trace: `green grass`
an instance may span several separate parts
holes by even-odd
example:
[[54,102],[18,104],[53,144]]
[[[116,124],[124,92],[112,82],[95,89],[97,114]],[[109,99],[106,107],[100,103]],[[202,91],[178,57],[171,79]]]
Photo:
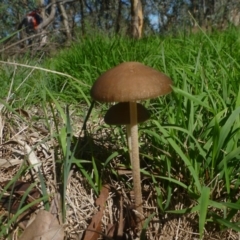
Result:
[[[1,98],[6,97],[11,89],[13,99],[7,104],[12,108],[42,104],[46,106],[53,101],[66,126],[57,132],[59,144],[62,151],[61,164],[65,167],[62,173],[63,185],[65,190],[71,162],[75,163],[97,194],[102,184],[102,173],[112,158],[119,154],[127,156],[125,152],[125,142],[113,139],[113,144],[119,147],[119,151],[115,152],[110,151],[105,159],[95,159],[95,157],[81,161],[76,160],[70,147],[71,140],[73,134],[69,117],[64,110],[64,105],[68,104],[84,118],[91,101],[89,94],[91,86],[98,76],[108,69],[124,61],[138,61],[164,72],[172,78],[174,85],[172,94],[167,96],[143,102],[151,113],[151,120],[139,126],[140,137],[145,140],[141,143],[142,172],[145,180],[153,184],[156,192],[158,208],[163,212],[182,214],[190,212],[197,212],[199,217],[198,225],[200,237],[203,237],[205,227],[211,222],[218,223],[221,229],[230,228],[240,231],[239,224],[232,222],[240,207],[235,195],[239,191],[240,153],[240,89],[239,85],[240,69],[240,32],[234,28],[221,33],[217,32],[207,35],[203,33],[173,37],[154,36],[145,38],[138,41],[116,37],[108,38],[101,36],[83,39],[80,43],[76,43],[69,49],[64,49],[56,56],[51,59],[46,59],[41,67],[70,75],[70,77],[35,69],[30,75],[31,69],[19,66],[15,69],[7,64],[0,68],[3,89]],[[103,115],[107,105],[98,104],[90,118],[89,122],[96,122],[99,115]],[[176,200],[183,201],[184,209],[178,211],[173,208]],[[112,136],[124,134],[119,127],[117,131],[112,129]],[[104,125],[97,126],[101,129],[111,127]],[[125,166],[129,164],[126,157]],[[85,106],[83,110],[78,105]],[[116,174],[112,168],[112,175]],[[184,201],[187,195],[188,201]]]

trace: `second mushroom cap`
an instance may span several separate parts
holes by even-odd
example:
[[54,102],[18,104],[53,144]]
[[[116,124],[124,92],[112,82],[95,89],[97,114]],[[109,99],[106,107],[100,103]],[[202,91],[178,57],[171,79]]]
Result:
[[[104,120],[107,124],[112,125],[126,125],[130,124],[130,107],[128,102],[122,102],[114,105],[109,108],[105,115]],[[137,104],[137,113],[138,111],[137,118],[137,122],[140,123],[145,121],[149,119],[150,118],[150,114],[148,111],[142,104],[138,103]]]

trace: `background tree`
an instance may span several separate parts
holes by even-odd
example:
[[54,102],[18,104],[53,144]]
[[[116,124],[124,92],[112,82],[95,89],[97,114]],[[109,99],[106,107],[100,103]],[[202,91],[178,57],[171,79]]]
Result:
[[131,26],[131,31],[132,37],[136,38],[140,38],[142,37],[143,19],[143,13],[141,0],[131,0],[131,21],[132,19]]

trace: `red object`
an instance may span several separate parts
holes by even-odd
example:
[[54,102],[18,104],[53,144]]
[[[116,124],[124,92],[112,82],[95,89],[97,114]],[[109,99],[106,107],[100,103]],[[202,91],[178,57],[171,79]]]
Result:
[[41,24],[43,21],[43,19],[40,14],[41,13],[39,9],[31,11],[27,14],[26,15],[23,19],[21,23],[19,24],[18,29],[19,30],[23,28],[23,26],[26,30],[26,33],[29,34],[35,33],[40,23]]
[[42,19],[40,15],[40,11],[39,10],[35,10],[27,14],[27,18],[32,22],[34,29],[36,29],[38,25],[42,22]]

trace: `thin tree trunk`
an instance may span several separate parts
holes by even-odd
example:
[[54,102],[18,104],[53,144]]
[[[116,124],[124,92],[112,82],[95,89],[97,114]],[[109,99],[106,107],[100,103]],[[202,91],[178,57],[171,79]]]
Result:
[[117,14],[116,20],[116,24],[115,33],[118,34],[120,30],[120,24],[122,13],[122,2],[123,1],[119,0]]
[[63,21],[63,25],[64,25],[67,38],[67,43],[71,42],[71,40],[72,38],[70,29],[69,24],[68,17],[65,10],[64,6],[62,2],[60,2],[59,5],[60,10],[62,15]]
[[142,37],[143,18],[143,16],[142,5],[141,0],[131,0],[131,19],[132,17],[131,31],[132,37],[138,39]]
[[85,18],[84,13],[84,1],[82,0],[80,0],[80,7],[81,21],[81,26],[82,36],[85,36],[85,21],[84,16]]

